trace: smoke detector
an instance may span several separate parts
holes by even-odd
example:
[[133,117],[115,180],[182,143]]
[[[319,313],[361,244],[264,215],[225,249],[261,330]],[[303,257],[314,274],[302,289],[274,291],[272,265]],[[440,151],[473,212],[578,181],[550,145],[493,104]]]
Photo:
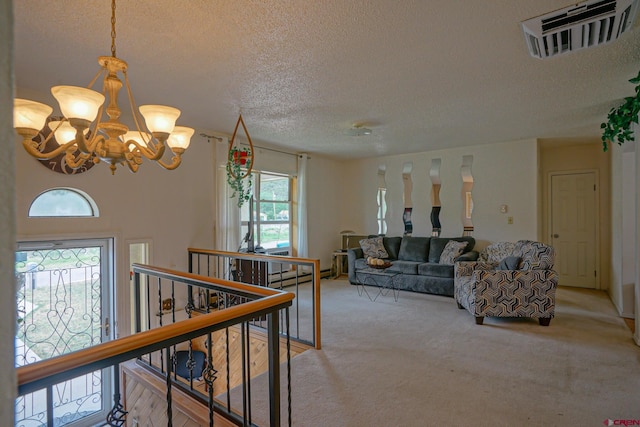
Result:
[[344,134],[350,136],[366,136],[372,134],[372,130],[366,127],[365,128],[364,124],[359,123],[361,124],[354,124],[351,128],[344,131]]
[[546,58],[575,51],[581,49],[605,44],[615,40],[632,27],[638,11],[639,0],[592,0],[577,4],[521,22],[526,42],[531,56],[538,58]]

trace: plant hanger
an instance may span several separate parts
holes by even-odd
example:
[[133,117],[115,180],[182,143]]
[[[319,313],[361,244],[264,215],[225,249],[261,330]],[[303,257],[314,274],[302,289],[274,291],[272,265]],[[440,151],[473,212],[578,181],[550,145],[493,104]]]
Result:
[[[227,169],[230,176],[235,179],[243,179],[251,175],[254,163],[254,149],[251,138],[245,124],[243,119],[241,113],[240,113],[231,139],[229,143],[228,158]],[[235,139],[237,134],[238,128],[241,123],[246,136],[249,143],[249,150],[247,154],[246,170],[240,176],[236,176],[236,174],[230,164],[230,162],[234,161],[233,156],[234,146],[237,145]],[[237,147],[235,151],[241,151]]]

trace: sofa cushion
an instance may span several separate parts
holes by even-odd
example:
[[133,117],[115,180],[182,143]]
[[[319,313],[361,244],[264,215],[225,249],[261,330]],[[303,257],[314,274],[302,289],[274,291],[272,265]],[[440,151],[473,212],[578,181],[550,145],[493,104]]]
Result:
[[359,242],[364,254],[365,258],[369,257],[378,258],[387,258],[388,254],[383,244],[383,237],[376,237],[374,238],[369,238],[360,240]]
[[453,265],[457,257],[461,255],[464,250],[467,246],[467,242],[458,242],[451,239],[445,246],[442,252],[439,260],[439,264],[444,264]]
[[418,274],[420,275],[436,277],[449,278],[454,278],[454,270],[453,265],[442,264],[436,263],[423,263],[418,266]]
[[453,240],[459,242],[467,242],[467,245],[463,251],[463,253],[471,250],[475,244],[475,240],[473,237],[465,236],[466,237],[448,238],[443,238],[435,237],[430,239],[430,247],[428,253],[428,262],[438,263],[441,255],[448,241]]
[[394,260],[398,259],[402,240],[402,237],[383,237],[383,243],[385,248],[388,254],[388,258]]
[[517,256],[508,256],[501,260],[497,267],[496,266],[496,270],[517,270],[520,264],[521,258]]
[[422,263],[415,261],[410,261],[398,260],[393,262],[392,266],[387,269],[387,271],[392,272],[399,272],[403,274],[416,275],[418,274],[418,267]]
[[427,237],[419,237],[403,236],[398,257],[399,260],[408,261],[427,262],[429,257],[429,242],[431,238]]

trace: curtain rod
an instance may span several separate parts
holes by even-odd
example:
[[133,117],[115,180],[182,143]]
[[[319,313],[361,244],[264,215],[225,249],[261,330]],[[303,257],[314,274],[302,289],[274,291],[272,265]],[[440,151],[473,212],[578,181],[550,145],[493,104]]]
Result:
[[[270,148],[257,145],[253,144],[254,148],[257,148],[265,150],[279,153],[293,156],[297,157],[302,156],[302,154],[298,154]],[[249,146],[249,144],[244,142],[240,142],[239,145]],[[311,157],[307,155],[307,159],[311,159]]]
[[[303,155],[299,154],[284,151],[266,147],[255,145],[254,144],[254,148],[257,148],[265,150],[279,153],[293,156],[297,158],[298,157]],[[205,133],[201,133],[200,136],[205,137],[210,139],[211,138],[218,140],[219,142],[223,142],[223,138],[218,136],[203,134]],[[249,143],[239,142],[240,145],[249,146]],[[307,159],[311,159],[311,157],[307,155]]]

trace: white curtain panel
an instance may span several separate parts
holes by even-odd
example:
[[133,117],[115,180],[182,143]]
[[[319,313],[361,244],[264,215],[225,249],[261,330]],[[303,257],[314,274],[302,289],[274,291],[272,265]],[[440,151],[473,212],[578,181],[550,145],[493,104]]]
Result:
[[216,178],[217,186],[217,205],[218,229],[216,235],[216,245],[218,250],[237,251],[239,246],[240,241],[239,237],[240,231],[240,211],[237,205],[237,198],[230,198],[232,191],[227,182],[227,177],[226,162],[228,158],[228,142],[225,138],[223,141],[217,143],[217,174]]
[[297,169],[297,194],[298,208],[297,212],[298,232],[297,240],[298,257],[308,257],[307,208],[307,179],[308,157],[306,153],[298,154]]

